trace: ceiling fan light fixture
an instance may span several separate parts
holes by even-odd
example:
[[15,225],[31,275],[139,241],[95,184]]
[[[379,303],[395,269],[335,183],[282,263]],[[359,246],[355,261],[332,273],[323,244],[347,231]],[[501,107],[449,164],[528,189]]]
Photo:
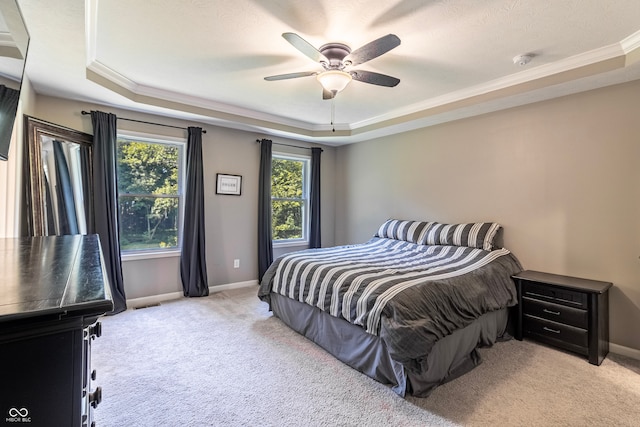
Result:
[[335,94],[343,90],[349,83],[352,79],[352,76],[348,73],[343,71],[337,70],[329,70],[321,73],[316,76],[318,81],[322,86],[326,90],[331,92]]

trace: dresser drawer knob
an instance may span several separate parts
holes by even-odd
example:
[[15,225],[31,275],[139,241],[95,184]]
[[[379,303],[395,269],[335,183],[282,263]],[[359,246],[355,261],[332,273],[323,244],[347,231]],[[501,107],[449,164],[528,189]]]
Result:
[[96,323],[88,328],[90,338],[97,338],[101,336],[102,334],[102,327],[101,322],[96,322]]
[[101,387],[97,387],[94,392],[89,394],[89,401],[92,407],[95,408],[101,403],[102,399],[102,391]]
[[556,334],[560,334],[562,332],[559,330],[557,330],[549,328],[545,326],[544,328],[543,326],[543,330],[548,331],[546,332],[551,332]]
[[545,308],[544,310],[543,308],[543,312],[550,314],[552,314],[558,316],[561,314],[559,311],[555,311],[549,310]]

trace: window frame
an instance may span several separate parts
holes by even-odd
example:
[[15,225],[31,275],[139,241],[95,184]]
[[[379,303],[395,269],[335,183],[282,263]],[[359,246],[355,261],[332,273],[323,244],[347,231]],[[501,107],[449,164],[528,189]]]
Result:
[[[180,256],[182,245],[182,236],[184,221],[184,202],[186,182],[186,156],[187,140],[184,138],[130,131],[118,130],[116,140],[116,146],[121,139],[137,142],[144,142],[152,144],[174,145],[179,147],[178,156],[178,189],[177,193],[178,203],[178,241],[176,247],[168,248],[154,248],[121,250],[121,257],[122,261],[170,257],[175,257]],[[120,194],[118,194],[118,210],[120,202]],[[116,174],[118,174],[117,167],[116,163]],[[145,196],[143,193],[138,196]],[[148,196],[154,196],[152,193]]]
[[273,200],[301,200],[303,208],[302,238],[288,239],[273,239],[273,226],[271,232],[271,238],[273,247],[307,246],[309,242],[310,216],[309,206],[310,198],[310,183],[311,155],[297,154],[281,151],[272,151],[272,159],[279,159],[297,161],[301,161],[303,164],[302,178],[303,190],[302,198],[275,198],[271,195],[271,212],[273,216]]

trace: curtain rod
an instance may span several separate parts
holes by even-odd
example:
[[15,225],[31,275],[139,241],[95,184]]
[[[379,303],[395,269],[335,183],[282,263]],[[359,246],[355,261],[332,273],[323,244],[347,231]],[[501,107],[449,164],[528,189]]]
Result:
[[[120,117],[116,117],[120,120],[122,120],[134,122],[146,124],[156,125],[161,126],[173,128],[187,130],[187,128],[165,124],[146,121],[139,120]],[[81,112],[82,115],[88,115],[91,113],[83,110]],[[207,131],[203,129],[202,131],[203,133],[207,133]]]
[[[271,143],[274,145],[278,145],[291,147],[295,148],[306,149],[311,149],[315,147],[308,147],[300,146],[289,144],[274,142]],[[256,138],[256,143],[261,143],[262,141],[263,140],[257,139]],[[322,152],[325,150],[321,149]]]

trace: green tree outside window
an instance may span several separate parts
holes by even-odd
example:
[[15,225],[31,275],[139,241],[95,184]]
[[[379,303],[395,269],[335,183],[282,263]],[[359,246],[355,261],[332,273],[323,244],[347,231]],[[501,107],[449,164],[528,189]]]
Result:
[[304,160],[273,155],[272,161],[272,237],[274,241],[306,238],[305,232],[307,201],[305,175],[308,161]]
[[180,166],[182,151],[182,145],[150,142],[123,138],[118,138],[117,150],[118,190],[120,225],[120,240],[122,250],[147,250],[175,248],[179,245],[180,211]]

